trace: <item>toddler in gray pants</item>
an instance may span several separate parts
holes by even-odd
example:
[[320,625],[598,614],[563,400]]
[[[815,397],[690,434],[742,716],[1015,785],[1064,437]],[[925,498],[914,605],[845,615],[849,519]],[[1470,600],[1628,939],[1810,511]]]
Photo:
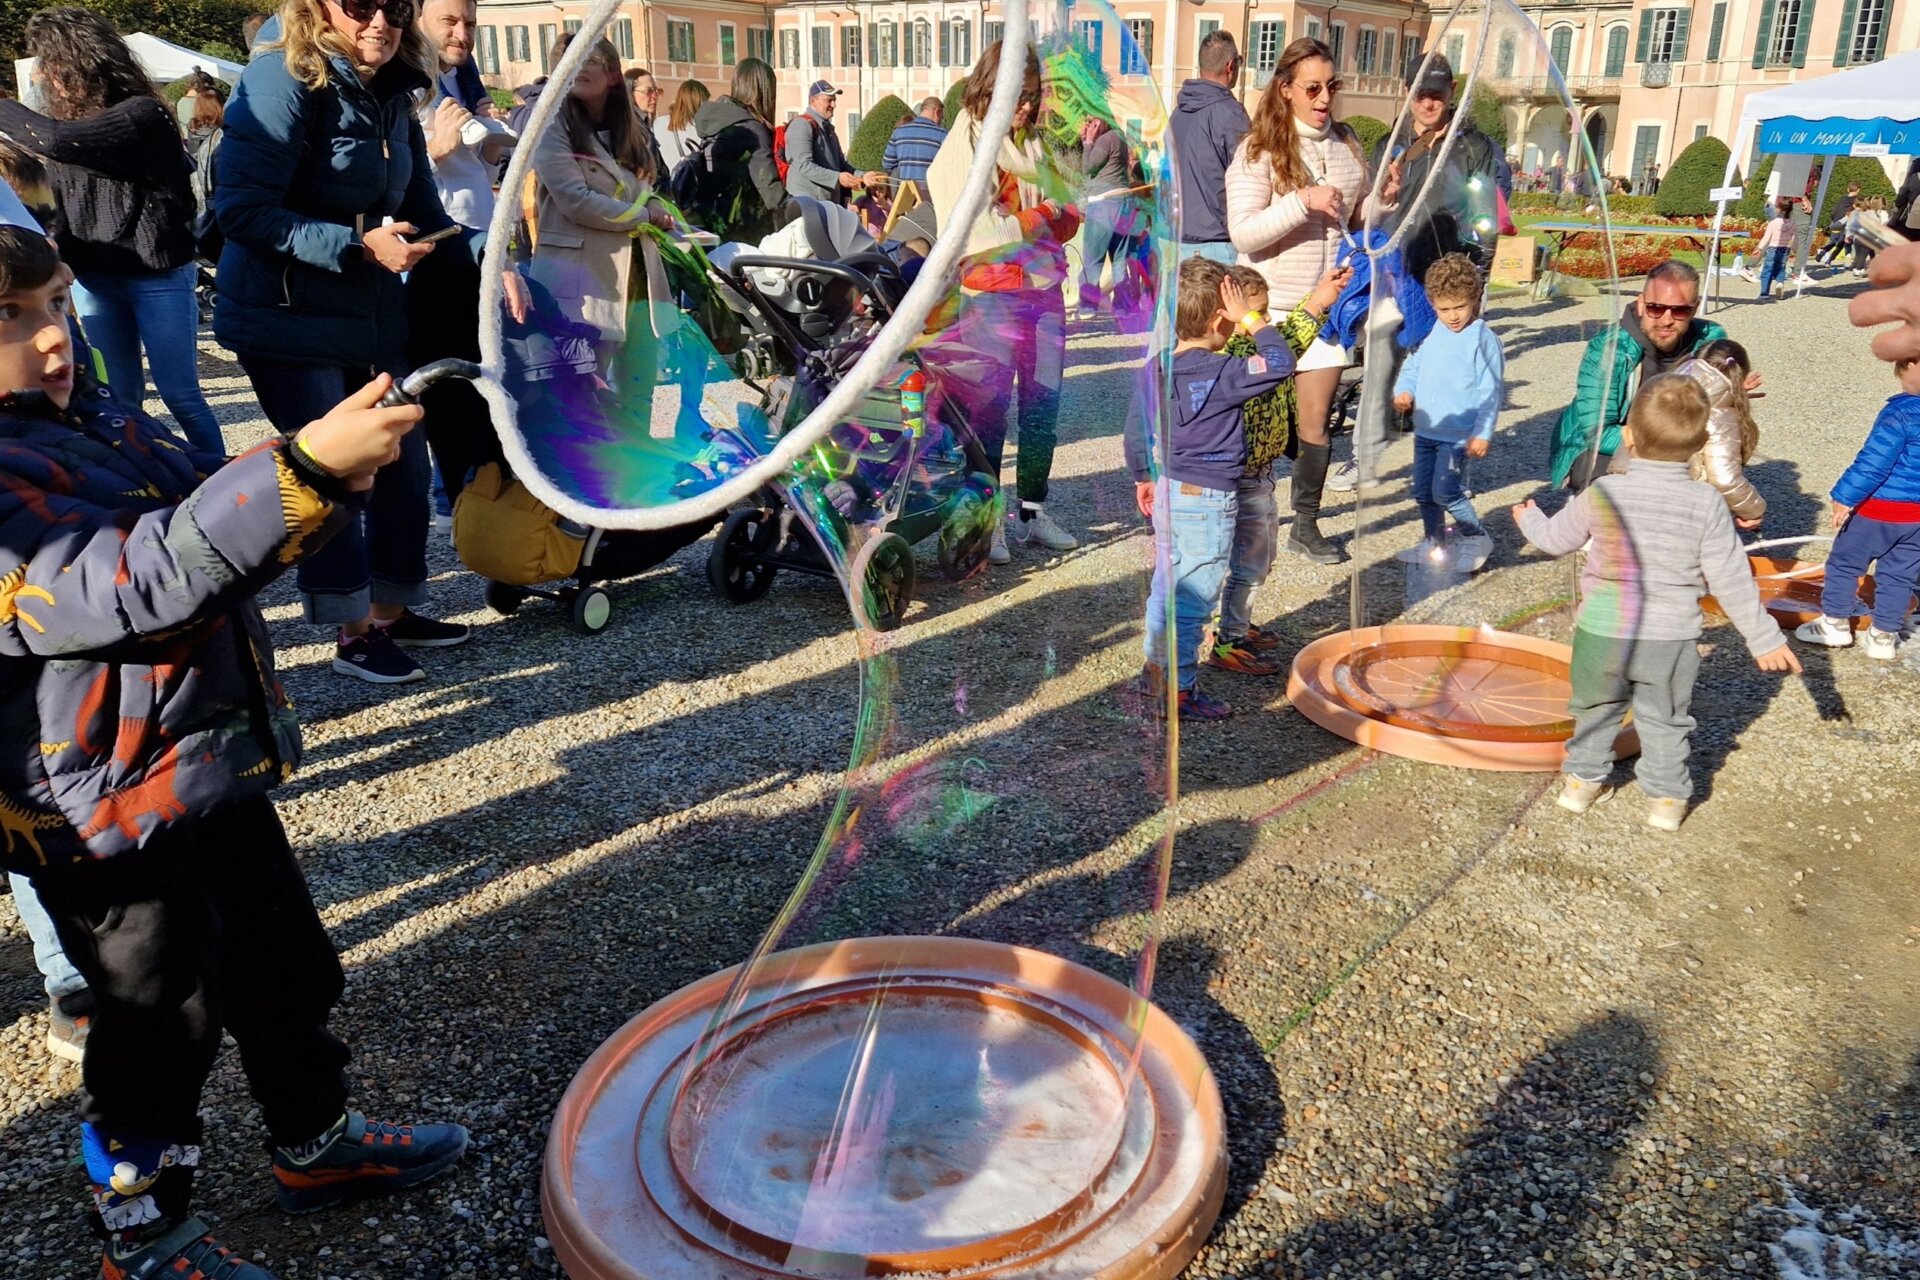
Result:
[[1699,670],[1700,596],[1708,589],[1740,631],[1761,670],[1783,672],[1802,669],[1778,624],[1766,611],[1724,500],[1711,485],[1690,479],[1688,461],[1706,442],[1710,404],[1698,385],[1683,375],[1665,375],[1645,381],[1631,407],[1622,440],[1633,456],[1626,472],[1603,476],[1549,520],[1530,500],[1511,509],[1517,525],[1530,542],[1552,555],[1566,555],[1591,541],[1573,647],[1571,712],[1576,724],[1567,752],[1560,806],[1580,814],[1608,795],[1617,734],[1630,705],[1641,745],[1636,775],[1650,801],[1649,826],[1677,832],[1693,790],[1689,767],[1692,689]]

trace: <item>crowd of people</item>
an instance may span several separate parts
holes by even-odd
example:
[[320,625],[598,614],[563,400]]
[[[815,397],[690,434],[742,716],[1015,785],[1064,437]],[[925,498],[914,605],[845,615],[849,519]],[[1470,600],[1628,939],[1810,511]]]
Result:
[[[201,79],[171,112],[109,22],[79,7],[38,12],[24,31],[47,111],[0,104],[0,537],[15,566],[0,579],[0,658],[11,672],[8,871],[53,1003],[55,1044],[83,1058],[82,1145],[107,1277],[272,1278],[218,1242],[191,1207],[200,1091],[227,1030],[262,1108],[279,1204],[296,1213],[416,1185],[453,1167],[469,1141],[461,1126],[373,1121],[348,1106],[347,1048],[328,1027],[344,978],[267,791],[298,764],[300,742],[256,595],[292,567],[307,620],[335,629],[334,671],[380,684],[425,678],[411,651],[460,645],[468,629],[424,615],[435,484],[455,497],[493,433],[485,400],[456,382],[415,405],[386,403],[396,374],[434,358],[476,358],[483,273],[500,272],[508,311],[523,317],[537,288],[591,333],[596,376],[649,384],[662,354],[626,326],[650,284],[635,262],[635,232],[691,214],[724,238],[753,240],[794,219],[801,199],[841,205],[882,186],[912,187],[943,217],[959,205],[1000,68],[1001,45],[982,51],[951,122],[931,97],[895,127],[881,171],[856,171],[837,136],[838,89],[816,81],[804,114],[777,125],[773,68],[744,58],[723,94],[683,83],[663,117],[661,86],[604,40],[593,40],[570,82],[533,86],[504,121],[473,71],[474,0],[284,0],[231,94]],[[1347,557],[1316,522],[1329,477],[1332,401],[1355,344],[1334,318],[1357,285],[1353,237],[1384,221],[1402,227],[1400,262],[1431,322],[1381,369],[1413,431],[1420,556],[1484,565],[1492,538],[1468,495],[1468,468],[1492,447],[1506,379],[1500,340],[1481,315],[1487,251],[1469,193],[1512,181],[1496,146],[1454,114],[1452,69],[1432,56],[1410,82],[1408,118],[1370,154],[1338,119],[1334,53],[1311,37],[1290,43],[1251,117],[1234,94],[1244,63],[1229,33],[1208,35],[1173,119],[1182,215],[1175,339],[1124,439],[1139,506],[1160,546],[1146,621],[1146,686],[1185,719],[1220,719],[1232,708],[1199,687],[1202,667],[1272,676],[1280,640],[1252,618],[1252,597],[1279,555],[1277,468],[1291,461],[1293,554],[1324,565]],[[1581,813],[1606,793],[1620,719],[1633,709],[1651,825],[1676,830],[1687,810],[1699,594],[1710,587],[1766,671],[1798,668],[1761,606],[1736,534],[1763,521],[1766,505],[1742,472],[1758,437],[1749,401],[1761,384],[1744,349],[1699,314],[1699,275],[1671,262],[1653,271],[1628,315],[1592,338],[1557,433],[1550,479],[1571,493],[1558,515],[1515,507],[1517,530],[1548,553],[1586,555],[1573,661],[1574,732],[1560,804]],[[1108,281],[1119,321],[1143,229],[1137,187],[1140,156],[1110,121],[1088,121],[1068,158],[1038,128],[1048,86],[1031,51],[1011,132],[993,159],[993,202],[965,235],[959,301],[922,352],[930,378],[964,410],[996,472],[1012,429],[1020,446],[1010,524],[996,522],[989,559],[1009,560],[1008,537],[1055,552],[1078,544],[1047,509],[1065,365],[1069,242],[1084,242],[1077,311],[1097,314]],[[1815,645],[1855,644],[1855,577],[1877,562],[1882,590],[1859,642],[1871,657],[1892,656],[1920,561],[1920,245],[1877,258],[1854,322],[1897,325],[1874,341],[1901,385],[1834,493],[1835,543],[1822,618],[1796,634]],[[233,458],[197,384],[197,258],[216,257],[214,336],[236,356],[275,435]],[[529,227],[508,254],[485,237],[499,199],[519,200]],[[523,145],[526,113],[548,92],[565,94],[549,130]],[[501,163],[531,144],[530,189],[498,192]],[[140,413],[148,369],[178,433]]]

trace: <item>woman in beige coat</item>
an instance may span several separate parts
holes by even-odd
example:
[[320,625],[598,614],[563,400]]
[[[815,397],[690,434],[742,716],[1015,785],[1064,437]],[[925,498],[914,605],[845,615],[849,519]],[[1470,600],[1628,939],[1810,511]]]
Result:
[[[559,126],[546,129],[535,144],[534,248],[528,275],[548,290],[569,319],[594,326],[601,334],[595,344],[601,376],[607,377],[616,356],[628,345],[629,301],[644,294],[644,285],[635,279],[635,233],[643,223],[671,227],[670,215],[654,196],[655,179],[644,127],[627,95],[616,48],[602,39],[579,71],[560,112]],[[624,369],[626,379],[652,378],[652,335],[630,344],[643,367]],[[555,45],[555,60],[564,52],[565,43]]]
[[[1268,282],[1271,314],[1284,315],[1302,301],[1332,266],[1345,233],[1362,225],[1370,204],[1368,170],[1356,134],[1332,118],[1333,99],[1339,88],[1330,49],[1317,39],[1301,38],[1287,45],[1246,134],[1225,174],[1228,234],[1241,262],[1257,269]],[[1292,487],[1293,523],[1288,546],[1318,563],[1339,563],[1346,555],[1320,535],[1317,521],[1329,463],[1328,419],[1342,370],[1350,362],[1347,351],[1318,339],[1300,358],[1296,380],[1299,409]],[[1397,174],[1390,171],[1378,198],[1389,208],[1398,195]]]

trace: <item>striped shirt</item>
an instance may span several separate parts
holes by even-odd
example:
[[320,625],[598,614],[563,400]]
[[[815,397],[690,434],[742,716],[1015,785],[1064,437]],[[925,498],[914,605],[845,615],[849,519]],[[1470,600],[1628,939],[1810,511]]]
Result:
[[941,126],[921,115],[895,128],[884,151],[882,167],[886,173],[902,181],[923,182],[926,178],[928,169],[946,137],[946,132]]

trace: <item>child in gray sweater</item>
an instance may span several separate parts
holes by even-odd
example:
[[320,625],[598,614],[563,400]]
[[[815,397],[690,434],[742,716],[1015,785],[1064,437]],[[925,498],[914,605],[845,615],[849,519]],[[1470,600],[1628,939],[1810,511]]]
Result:
[[1651,803],[1647,824],[1660,830],[1678,831],[1693,789],[1688,763],[1692,728],[1691,695],[1699,667],[1700,597],[1708,589],[1740,631],[1761,670],[1797,673],[1801,668],[1777,622],[1766,611],[1725,503],[1712,485],[1690,479],[1688,461],[1706,442],[1710,405],[1698,385],[1681,374],[1647,379],[1631,406],[1622,439],[1633,455],[1626,473],[1603,476],[1550,520],[1529,501],[1511,508],[1516,524],[1530,542],[1552,555],[1566,555],[1591,541],[1573,647],[1570,709],[1576,725],[1567,749],[1560,806],[1581,814],[1608,794],[1618,732],[1630,705],[1642,747],[1635,772]]

